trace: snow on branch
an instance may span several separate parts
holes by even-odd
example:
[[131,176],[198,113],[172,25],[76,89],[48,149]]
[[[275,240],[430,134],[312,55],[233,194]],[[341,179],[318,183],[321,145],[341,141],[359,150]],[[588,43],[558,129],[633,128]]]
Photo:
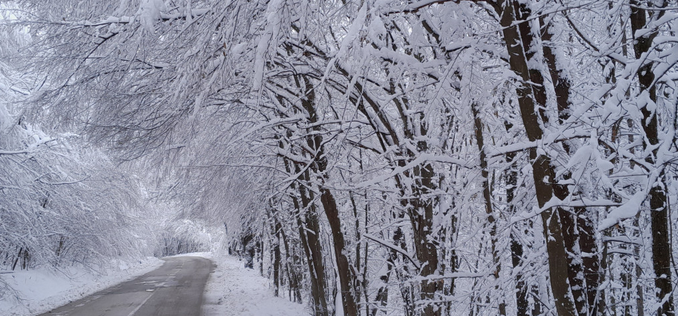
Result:
[[420,10],[429,6],[437,4],[443,4],[449,2],[459,3],[459,0],[424,0],[413,3],[411,3],[398,10],[394,10],[381,13],[387,15],[402,13],[416,13]]
[[300,114],[283,118],[273,119],[266,121],[251,128],[246,131],[242,132],[233,142],[244,140],[246,137],[251,135],[262,130],[262,129],[279,126],[287,124],[293,124],[304,120],[304,116]]
[[562,200],[554,196],[541,208],[534,207],[531,211],[525,211],[512,217],[510,221],[512,224],[534,217],[551,208],[558,207],[619,207],[623,205],[606,199],[601,199],[591,200],[586,198],[582,198],[577,200],[571,200],[571,197]]
[[51,182],[43,181],[42,178],[48,174],[44,174],[36,179],[35,181],[48,185],[70,185],[80,183],[86,181],[92,177],[89,175],[82,179],[78,180],[69,181],[55,182]]
[[485,277],[492,274],[492,272],[488,271],[486,272],[475,273],[471,272],[461,272],[447,273],[443,275],[432,275],[424,277],[418,276],[420,277],[415,277],[408,280],[410,282],[420,282],[424,280],[433,281],[437,281],[449,279],[475,278],[480,278]]
[[426,162],[432,162],[447,163],[463,167],[471,170],[477,166],[473,164],[470,164],[466,161],[446,156],[441,156],[430,154],[419,154],[416,158],[404,166],[395,168],[389,173],[364,182],[359,183],[354,186],[356,189],[368,187],[385,181],[417,166]]
[[140,14],[133,16],[110,16],[102,20],[94,22],[92,21],[76,21],[56,22],[56,24],[83,27],[97,27],[115,24],[130,24],[136,21],[140,21],[145,28],[151,27],[154,21],[186,20],[206,14],[210,10],[206,9],[192,9],[190,14],[182,13],[168,13],[158,12],[156,15],[152,13],[156,11],[144,11],[140,10]]
[[0,150],[0,156],[7,155],[15,155],[30,154],[36,152],[37,148],[40,146],[56,140],[55,138],[48,138],[31,145],[25,149],[23,150],[14,151],[8,150]]
[[533,148],[538,148],[548,144],[566,141],[571,140],[577,138],[586,138],[590,137],[590,133],[586,132],[574,132],[566,134],[559,137],[553,137],[553,139],[549,139],[539,140],[531,142],[524,142],[493,148],[489,148],[487,153],[488,157],[495,157],[518,152]]
[[626,236],[613,236],[615,237],[607,236],[603,236],[602,241],[605,242],[616,242],[628,244],[632,244],[642,246],[642,241],[635,239],[630,238],[632,237]]
[[367,233],[362,234],[366,238],[376,242],[381,245],[384,246],[401,254],[407,259],[418,269],[420,269],[421,264],[415,259],[415,255],[407,252],[403,249],[389,242]]
[[14,151],[0,150],[0,156],[5,155],[15,155],[28,154],[34,152],[34,150],[26,150]]
[[633,195],[627,202],[619,206],[612,211],[608,215],[602,222],[599,227],[599,230],[602,231],[609,228],[613,226],[623,219],[632,217],[636,215],[640,209],[642,202],[644,201],[647,194],[648,193],[643,190]]

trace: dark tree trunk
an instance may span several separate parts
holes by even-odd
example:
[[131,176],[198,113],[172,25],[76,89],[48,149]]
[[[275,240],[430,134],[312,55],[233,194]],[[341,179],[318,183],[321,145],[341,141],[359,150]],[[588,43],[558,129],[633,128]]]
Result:
[[280,246],[282,230],[282,226],[275,216],[275,210],[270,210],[270,216],[272,223],[272,244],[271,251],[273,270],[274,296],[279,296],[280,282],[281,276],[280,272],[282,263],[281,262],[281,251]]
[[[359,312],[356,302],[356,296],[358,295],[353,286],[356,282],[355,276],[345,251],[348,250],[342,228],[341,220],[336,201],[330,190],[322,184],[319,184],[320,198],[326,216],[328,220],[332,236],[332,241],[339,279],[339,289],[341,293],[344,314],[347,316],[357,316]],[[327,169],[328,162],[324,151],[323,138],[318,133],[322,131],[317,124],[318,118],[316,111],[314,86],[311,83],[309,78],[296,78],[297,86],[304,89],[302,96],[301,103],[307,114],[309,122],[314,126],[309,129],[309,134],[306,138],[307,145],[313,150],[312,156],[311,169],[324,181],[328,180]]]
[[[544,112],[546,108],[546,94],[543,86],[544,82],[540,72],[528,66],[535,52],[534,44],[535,36],[531,30],[528,19],[531,15],[530,9],[523,3],[516,1],[505,2],[501,1],[492,4],[501,18],[500,22],[503,27],[504,40],[509,56],[510,67],[522,80],[520,86],[516,89],[522,120],[529,141],[536,141],[543,138],[542,124],[547,123],[547,118]],[[569,270],[567,253],[559,214],[563,210],[550,208],[541,212],[542,221],[547,248],[551,288],[555,302],[558,315],[562,316],[577,315],[575,304],[568,279]],[[554,196],[555,170],[548,155],[538,154],[536,149],[530,149],[536,196],[540,209]]]
[[[292,197],[293,202],[295,209],[299,211],[297,218],[298,229],[301,243],[305,254],[310,276],[311,296],[313,303],[314,312],[316,316],[328,316],[326,282],[322,254],[322,248],[319,239],[320,234],[315,205],[312,202],[313,196],[307,196],[306,190],[300,185],[292,185],[292,189],[298,189],[299,196],[301,200],[301,204],[298,197]],[[295,173],[301,172],[299,166],[295,164]]]
[[[672,246],[670,240],[668,217],[668,203],[666,187],[663,172],[658,176],[649,193],[649,200],[652,235],[652,244],[653,266],[655,274],[655,285],[658,289],[657,298],[663,302],[657,311],[657,315],[675,315],[673,302],[671,264]],[[656,145],[659,143],[658,122],[655,106],[647,103],[641,105],[642,118],[641,123],[646,139],[644,148],[655,147],[645,160],[650,164],[655,165],[658,150]],[[642,93],[647,93],[652,103],[657,103],[657,92],[653,70],[653,62],[647,62],[638,69],[637,75]],[[632,34],[636,34],[640,30],[648,27],[648,12],[642,7],[650,5],[649,2],[641,2],[637,0],[631,0],[631,13],[630,17]],[[634,50],[636,59],[642,59],[644,54],[651,51],[653,39],[658,35],[657,30],[653,29],[642,36],[634,39]],[[650,15],[651,20],[662,16],[665,11],[659,10]]]
[[425,303],[422,315],[429,316],[435,316],[440,315],[441,310],[434,302],[436,293],[439,289],[438,282],[429,280],[426,277],[434,275],[438,267],[438,259],[437,248],[433,243],[430,237],[433,225],[434,200],[423,197],[430,195],[435,187],[432,179],[434,175],[432,164],[426,164],[414,167],[412,173],[416,180],[413,188],[413,193],[416,198],[410,200],[409,215],[413,232],[413,241],[417,258],[422,265],[420,272],[420,276],[424,277],[420,284],[420,299]]
[[[563,211],[559,213],[562,225],[565,244],[568,254],[569,280],[577,310],[581,315],[597,315],[597,308],[596,299],[598,295],[598,289],[600,282],[600,256],[595,237],[596,229],[594,221],[585,219],[593,214],[587,214],[586,207],[575,207],[573,212]],[[570,82],[562,70],[558,68],[557,58],[550,43],[552,39],[550,24],[546,23],[544,16],[539,19],[542,26],[541,35],[543,42],[550,44],[543,46],[544,58],[548,66],[551,79],[554,85],[558,110],[558,122],[562,125],[570,116],[571,105],[570,98]],[[564,199],[570,194],[567,186],[555,186],[555,193],[558,198]],[[563,147],[568,154],[573,154],[574,150],[568,142],[564,142]],[[564,174],[564,180],[570,180],[570,174]],[[582,253],[589,254],[582,257]]]
[[[523,264],[524,247],[512,229],[510,234],[511,244],[511,251],[512,263],[514,270],[520,271],[515,275],[516,283],[515,287],[517,315],[522,316],[532,315],[537,316],[541,315],[541,304],[535,300],[533,308],[530,310],[529,296],[539,297],[538,287],[534,284],[528,285],[522,270],[524,269]],[[518,183],[518,171],[516,170],[515,153],[508,153],[505,160],[511,165],[505,174],[507,187],[506,194],[506,202],[509,207],[509,214],[516,214],[514,201],[515,193]],[[512,124],[508,122],[504,122],[508,132],[511,128]]]
[[[312,295],[316,304],[316,315],[329,315],[327,300],[327,285],[323,261],[323,254],[320,239],[320,230],[318,221],[316,208],[314,204],[310,204],[304,216],[305,220],[300,227],[301,232],[306,240],[310,254],[309,261],[309,266],[312,276]],[[310,199],[305,202],[310,203]]]
[[321,192],[321,201],[325,210],[330,226],[332,232],[334,249],[339,277],[341,294],[344,310],[344,314],[348,316],[353,316],[358,315],[357,305],[355,301],[357,294],[353,289],[354,276],[347,257],[344,252],[346,243],[341,228],[341,224],[335,199],[328,189],[322,187]]
[[319,240],[319,235],[317,219],[316,215],[307,214],[303,223],[300,217],[298,220],[300,237],[306,253],[308,267],[310,274],[311,295],[314,305],[315,316],[329,315],[327,304],[327,296],[326,285],[321,246]]
[[301,265],[300,262],[300,257],[296,254],[296,250],[291,249],[284,230],[280,229],[280,236],[284,246],[285,252],[287,277],[289,284],[289,297],[293,302],[302,303],[300,284],[300,273],[298,272],[296,267]]
[[[506,171],[506,183],[507,187],[506,194],[506,202],[509,207],[511,215],[515,214],[514,197],[517,184],[518,173],[515,169],[515,164],[513,161],[515,157],[514,152],[506,156],[507,162],[511,163],[510,169]],[[528,288],[522,272],[520,272],[515,275],[516,282],[515,289],[516,299],[517,315],[529,315],[529,311]],[[522,271],[522,269],[524,250],[523,245],[512,230],[510,235],[511,243],[511,253],[512,263],[514,270]],[[532,315],[540,315],[538,313]]]
[[[497,247],[498,240],[497,231],[497,225],[492,202],[491,191],[487,158],[484,148],[483,125],[477,103],[472,103],[471,106],[474,122],[476,141],[479,152],[480,159],[481,175],[483,183],[483,194],[485,205],[485,212],[487,215],[487,225],[489,229],[493,267],[493,276],[495,280],[495,291],[499,292],[499,276],[501,269],[500,258]],[[499,315],[506,315],[506,303],[501,299],[498,303]]]
[[388,283],[390,279],[393,269],[394,264],[392,251],[389,251],[390,254],[387,260],[387,269],[386,273],[381,276],[380,280],[382,284],[377,291],[376,297],[375,298],[375,302],[379,307],[376,307],[376,306],[371,309],[370,316],[376,316],[381,307],[386,307],[388,304]]
[[[302,248],[304,252],[309,273],[312,307],[316,316],[329,316],[327,301],[326,279],[323,262],[322,247],[319,239],[320,235],[316,207],[313,201],[314,197],[312,191],[308,191],[302,184],[297,183],[293,183],[289,186],[292,191],[291,198],[294,208],[297,212],[296,217],[297,227]],[[301,166],[297,163],[283,158],[286,170],[288,174],[299,174],[299,181],[304,182],[309,180],[309,170],[302,171]],[[284,144],[280,141],[279,147],[284,148]]]

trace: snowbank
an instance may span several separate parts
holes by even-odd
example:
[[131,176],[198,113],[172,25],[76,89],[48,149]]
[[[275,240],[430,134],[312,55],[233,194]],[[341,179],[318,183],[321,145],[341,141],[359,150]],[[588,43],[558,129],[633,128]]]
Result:
[[163,261],[149,256],[146,260],[132,263],[120,261],[112,261],[113,270],[104,273],[100,273],[84,267],[70,267],[57,271],[46,268],[24,271],[11,271],[0,272],[0,278],[11,288],[10,293],[5,293],[0,299],[0,315],[13,316],[22,316],[40,314],[109,287],[134,278],[151,271],[162,265]]
[[218,316],[222,315],[243,316],[301,316],[312,314],[305,305],[294,303],[284,298],[274,297],[272,291],[269,287],[270,281],[260,276],[257,271],[244,268],[244,264],[235,257],[223,256],[224,257],[211,258],[217,266],[208,281],[205,291],[203,310],[203,316]]

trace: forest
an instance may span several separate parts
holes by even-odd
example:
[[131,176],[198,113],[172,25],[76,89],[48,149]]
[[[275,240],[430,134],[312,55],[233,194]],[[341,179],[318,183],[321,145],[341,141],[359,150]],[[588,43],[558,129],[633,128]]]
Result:
[[[275,295],[306,305],[314,316],[561,315],[675,315],[675,219],[678,191],[678,1],[670,0],[10,0],[0,2],[0,267],[4,270],[103,261],[118,256],[163,255],[208,248],[218,242],[269,279]],[[225,240],[205,238],[208,231],[224,231]]]

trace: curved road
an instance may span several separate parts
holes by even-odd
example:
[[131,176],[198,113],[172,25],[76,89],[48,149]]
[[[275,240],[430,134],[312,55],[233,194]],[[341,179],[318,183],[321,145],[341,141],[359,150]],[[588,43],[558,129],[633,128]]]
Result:
[[41,315],[42,316],[199,316],[201,307],[204,288],[208,277],[213,269],[212,261],[199,257],[183,256],[179,257],[165,258],[165,263],[159,268],[135,279],[104,290]]

